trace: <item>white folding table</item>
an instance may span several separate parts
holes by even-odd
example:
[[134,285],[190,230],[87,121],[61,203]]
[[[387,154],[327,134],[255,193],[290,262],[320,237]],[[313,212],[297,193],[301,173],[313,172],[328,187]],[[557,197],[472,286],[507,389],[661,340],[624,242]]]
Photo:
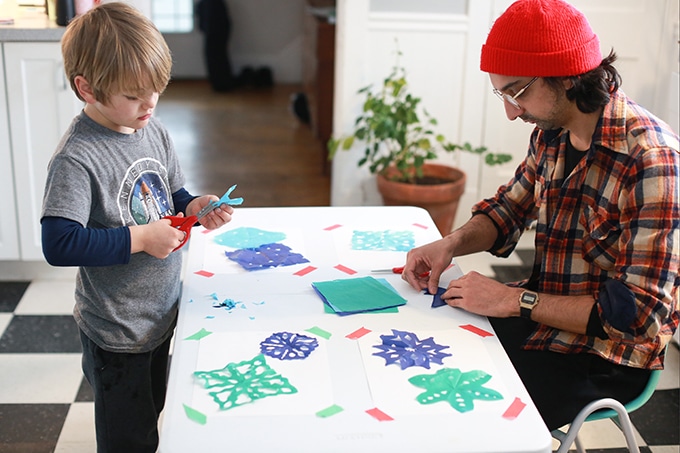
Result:
[[[422,245],[441,237],[425,210],[411,207],[304,207],[300,208],[237,208],[230,223],[216,231],[194,228],[186,257],[178,324],[174,339],[167,401],[162,419],[160,452],[167,453],[220,451],[241,452],[487,452],[550,452],[552,443],[549,433],[486,318],[446,306],[431,308],[433,296],[415,291],[396,274],[371,274],[371,270],[403,265],[408,247]],[[408,302],[393,313],[364,313],[342,316],[328,312],[311,283],[367,277],[383,278]],[[489,389],[500,398],[488,400],[465,396],[474,405],[461,412],[446,401],[424,404],[417,400],[427,390],[412,383],[410,378],[433,375],[437,372],[487,376],[485,382],[473,385],[472,391],[485,392]],[[256,357],[264,358],[272,373],[284,378],[296,392],[280,392],[255,400],[245,387],[257,381],[227,382],[209,389],[197,373],[228,369],[251,377],[263,371]],[[303,263],[250,271],[225,255],[258,240],[286,245]],[[378,346],[385,340],[407,335],[432,354],[429,363],[404,365]],[[284,336],[316,344],[307,356],[289,360],[263,355],[261,343]],[[463,274],[455,262],[442,276],[441,286]],[[229,397],[230,404],[221,405],[208,393],[220,389],[222,402]],[[441,399],[437,388],[431,387],[429,396]],[[277,380],[265,382],[269,393]]]

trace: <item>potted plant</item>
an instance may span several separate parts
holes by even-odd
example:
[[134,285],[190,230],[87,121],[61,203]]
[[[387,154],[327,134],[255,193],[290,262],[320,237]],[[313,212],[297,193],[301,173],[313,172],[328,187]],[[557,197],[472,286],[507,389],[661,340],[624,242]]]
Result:
[[364,154],[357,166],[368,165],[369,172],[376,175],[377,185],[385,205],[414,205],[427,209],[442,235],[448,234],[451,230],[457,209],[458,201],[464,192],[465,174],[462,170],[450,166],[427,162],[436,158],[438,151],[452,152],[459,150],[485,155],[485,162],[490,165],[505,163],[511,159],[511,155],[489,153],[486,147],[473,147],[470,143],[458,144],[447,141],[444,136],[435,132],[438,122],[420,107],[421,98],[408,93],[405,69],[396,65],[377,93],[372,92],[370,85],[359,90],[358,94],[364,95],[363,111],[356,119],[353,133],[339,138],[331,138],[328,143],[329,159],[333,158],[339,149],[348,150],[358,141],[364,143]]

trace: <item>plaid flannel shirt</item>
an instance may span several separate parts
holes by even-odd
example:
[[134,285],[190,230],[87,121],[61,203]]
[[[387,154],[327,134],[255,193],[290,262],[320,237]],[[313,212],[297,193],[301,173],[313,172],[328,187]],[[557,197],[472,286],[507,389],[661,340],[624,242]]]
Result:
[[610,279],[617,279],[628,287],[635,295],[636,317],[628,329],[618,330],[607,321],[599,304],[598,311],[607,339],[564,331],[540,324],[525,342],[525,348],[566,353],[594,353],[614,363],[641,368],[662,369],[665,347],[679,323],[680,179],[680,155],[678,138],[669,127],[618,91],[612,95],[600,118],[589,150],[570,175],[564,175],[567,134],[562,131],[533,130],[527,155],[508,184],[501,187],[496,195],[475,205],[472,213],[485,213],[496,223],[501,236],[490,253],[505,257],[511,253],[524,229],[536,221],[534,276],[538,276],[538,292],[560,295],[592,295],[597,302],[601,285]]

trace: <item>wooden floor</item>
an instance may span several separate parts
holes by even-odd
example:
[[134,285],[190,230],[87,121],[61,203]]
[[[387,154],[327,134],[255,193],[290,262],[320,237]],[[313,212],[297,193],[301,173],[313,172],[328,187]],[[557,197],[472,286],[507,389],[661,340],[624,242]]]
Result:
[[330,175],[324,174],[323,148],[308,125],[302,123],[289,111],[290,95],[302,89],[296,85],[279,85],[269,88],[245,88],[225,93],[213,92],[207,81],[172,81],[156,106],[156,115],[169,130],[187,180],[185,187],[194,195],[210,193],[220,196],[233,184],[239,184],[232,196],[244,198],[244,207],[317,206],[327,206],[330,202]]

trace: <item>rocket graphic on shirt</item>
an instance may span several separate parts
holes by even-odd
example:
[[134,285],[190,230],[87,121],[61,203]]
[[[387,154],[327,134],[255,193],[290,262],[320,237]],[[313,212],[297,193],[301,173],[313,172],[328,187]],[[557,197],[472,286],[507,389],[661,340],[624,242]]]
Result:
[[129,169],[123,182],[118,199],[121,212],[121,218],[126,225],[134,224],[138,225],[147,224],[158,220],[165,216],[174,214],[174,208],[171,195],[166,178],[167,172],[164,166],[154,159],[144,159],[134,163]]
[[160,212],[160,208],[149,187],[146,182],[142,180],[140,186],[139,196],[141,201],[141,205],[144,207],[146,215],[146,223],[150,223],[157,220],[161,218]]

